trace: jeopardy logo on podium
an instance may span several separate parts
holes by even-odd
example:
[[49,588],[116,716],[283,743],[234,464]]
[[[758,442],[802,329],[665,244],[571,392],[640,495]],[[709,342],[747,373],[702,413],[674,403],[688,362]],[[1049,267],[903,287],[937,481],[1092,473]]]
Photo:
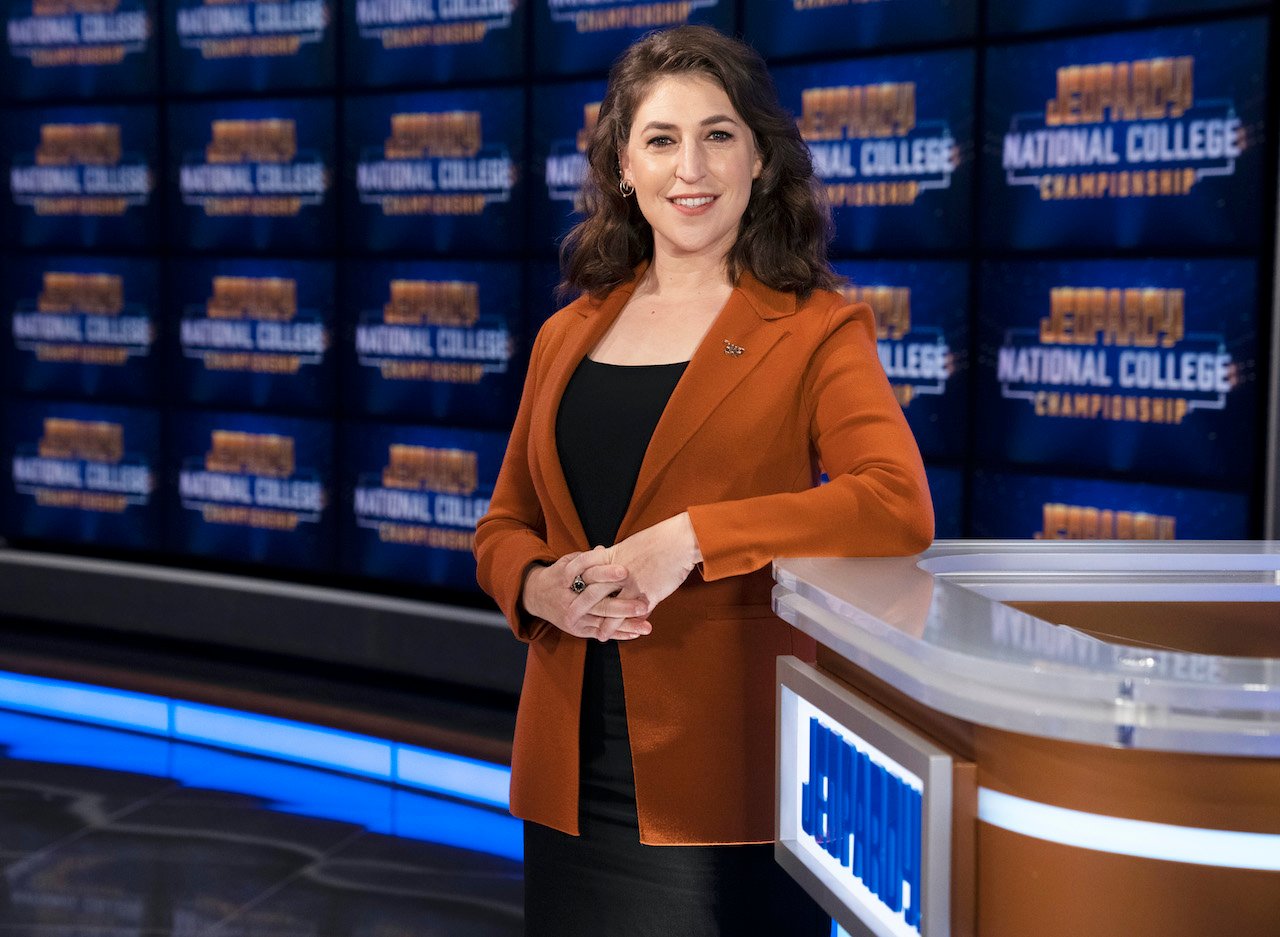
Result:
[[778,861],[849,931],[892,937],[927,937],[950,934],[950,886],[952,786],[952,757],[889,715],[870,706],[815,669],[790,656],[778,659],[779,733]]

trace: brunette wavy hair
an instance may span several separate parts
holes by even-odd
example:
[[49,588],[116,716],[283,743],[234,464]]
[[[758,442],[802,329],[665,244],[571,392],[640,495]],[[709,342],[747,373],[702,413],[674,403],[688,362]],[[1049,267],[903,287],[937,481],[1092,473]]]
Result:
[[736,240],[726,259],[731,283],[746,269],[768,287],[806,297],[816,288],[836,289],[841,281],[828,266],[827,246],[832,234],[831,217],[824,190],[814,175],[810,153],[801,137],[795,119],[783,109],[763,59],[753,48],[708,26],[688,25],[649,33],[627,49],[613,64],[587,153],[589,167],[582,191],[585,216],[565,237],[560,248],[562,279],[556,293],[563,302],[584,291],[598,298],[631,277],[634,266],[653,255],[653,233],[633,198],[624,198],[619,189],[619,155],[627,145],[635,111],[658,78],[675,75],[700,75],[718,83],[753,134],[763,164],[759,178],[754,180]]

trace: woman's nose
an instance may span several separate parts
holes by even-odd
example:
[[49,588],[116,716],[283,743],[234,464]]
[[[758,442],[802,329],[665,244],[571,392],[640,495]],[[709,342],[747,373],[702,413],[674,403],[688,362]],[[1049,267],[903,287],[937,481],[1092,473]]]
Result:
[[677,175],[683,182],[695,182],[705,174],[706,168],[705,156],[698,141],[686,141],[681,147],[677,169]]

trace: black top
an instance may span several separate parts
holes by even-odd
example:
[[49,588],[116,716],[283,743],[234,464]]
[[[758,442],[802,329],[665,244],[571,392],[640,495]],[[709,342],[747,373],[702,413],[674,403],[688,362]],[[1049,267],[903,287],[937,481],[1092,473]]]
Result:
[[[631,366],[611,365],[584,359],[568,382],[557,417],[556,436],[561,465],[590,545],[612,545],[631,499],[648,443],[687,362],[659,365]],[[625,836],[638,838],[634,786],[621,665],[617,641],[587,641],[580,723],[580,820],[584,831],[604,827],[632,831]]]

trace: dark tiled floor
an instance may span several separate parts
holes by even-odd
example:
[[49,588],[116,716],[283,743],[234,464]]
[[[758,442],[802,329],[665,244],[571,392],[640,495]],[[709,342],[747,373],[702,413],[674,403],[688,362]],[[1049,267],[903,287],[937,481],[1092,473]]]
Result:
[[368,826],[268,809],[294,801],[286,790],[275,802],[263,797],[184,787],[171,779],[67,765],[5,759],[0,766],[0,937],[421,937],[513,937],[521,933],[521,877],[519,861],[427,842],[370,832]]

